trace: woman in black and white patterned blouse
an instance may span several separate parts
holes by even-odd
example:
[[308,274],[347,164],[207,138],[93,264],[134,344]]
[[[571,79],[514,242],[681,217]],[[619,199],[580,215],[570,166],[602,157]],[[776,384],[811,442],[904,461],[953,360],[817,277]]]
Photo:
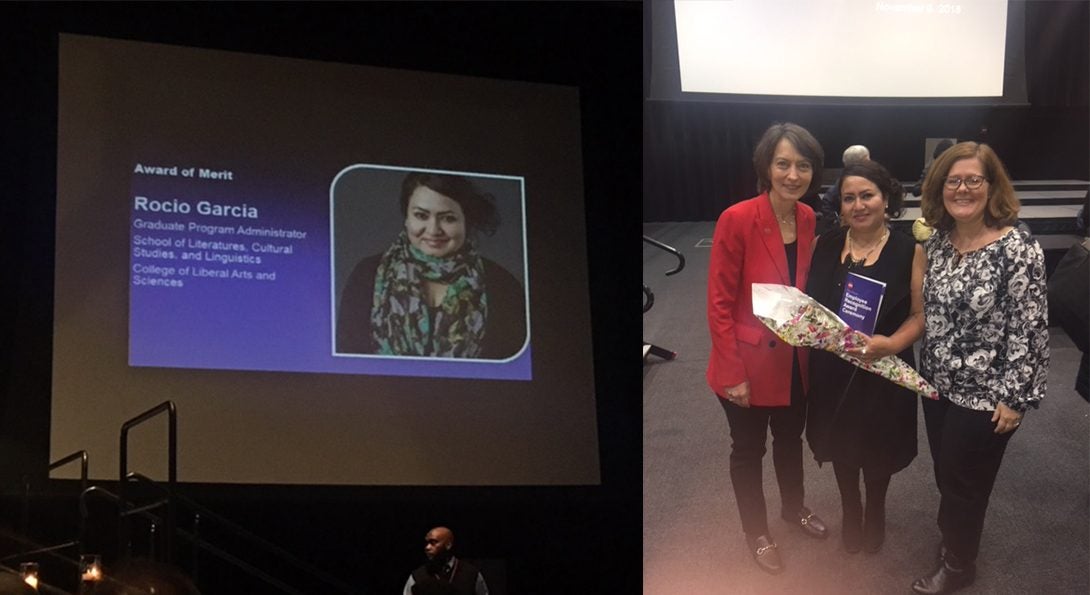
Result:
[[972,583],[986,508],[1007,443],[1019,426],[1026,409],[1037,406],[1045,393],[1049,354],[1044,253],[1036,241],[1016,227],[1019,203],[1003,164],[988,145],[964,141],[947,150],[935,161],[925,181],[921,205],[924,218],[936,231],[925,244],[928,267],[924,283],[925,329],[920,371],[941,393],[938,401],[923,400],[924,415],[941,501],[937,519],[942,535],[937,569],[913,583],[914,592],[927,594],[950,593]]

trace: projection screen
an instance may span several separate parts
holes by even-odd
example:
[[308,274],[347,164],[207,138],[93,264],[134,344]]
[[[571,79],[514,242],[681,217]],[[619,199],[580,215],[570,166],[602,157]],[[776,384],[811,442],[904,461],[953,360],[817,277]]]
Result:
[[819,2],[798,2],[791,0],[678,0],[651,4],[652,31],[650,96],[654,99],[818,104],[913,105],[1025,105],[1024,4],[999,0],[960,0],[948,3],[913,0],[834,0]]
[[[600,482],[591,353],[578,96],[576,88],[262,56],[64,34],[60,40],[54,355],[50,458],[86,449],[94,478],[117,478],[120,424],[167,399],[177,403],[180,481],[206,483],[370,485],[586,485]],[[166,421],[158,418],[132,431],[129,468],[157,478],[166,475]]]

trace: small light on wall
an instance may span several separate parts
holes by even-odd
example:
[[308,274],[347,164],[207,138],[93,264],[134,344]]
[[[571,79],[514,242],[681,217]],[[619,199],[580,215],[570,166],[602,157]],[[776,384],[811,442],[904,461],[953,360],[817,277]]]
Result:
[[80,577],[82,582],[97,582],[101,581],[103,577],[100,556],[93,554],[84,554],[80,556]]
[[39,566],[37,562],[25,562],[20,565],[21,576],[26,584],[37,590],[39,581]]

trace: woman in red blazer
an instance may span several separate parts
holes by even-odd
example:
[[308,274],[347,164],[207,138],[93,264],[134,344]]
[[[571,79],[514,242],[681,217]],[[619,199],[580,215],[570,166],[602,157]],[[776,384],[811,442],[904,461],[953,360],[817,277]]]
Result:
[[762,194],[731,206],[722,213],[716,227],[710,260],[707,310],[712,346],[706,379],[726,412],[732,440],[729,470],[749,551],[762,569],[775,574],[784,568],[769,530],[762,481],[762,464],[768,427],[773,431],[773,460],[781,495],[781,517],[813,538],[825,538],[828,532],[825,523],[804,506],[802,440],[804,425],[808,352],[785,344],[752,315],[751,284],[772,283],[806,288],[816,221],[812,209],[798,200],[818,187],[823,163],[823,148],[807,130],[793,123],[776,123],[766,130],[756,146],[753,160]]

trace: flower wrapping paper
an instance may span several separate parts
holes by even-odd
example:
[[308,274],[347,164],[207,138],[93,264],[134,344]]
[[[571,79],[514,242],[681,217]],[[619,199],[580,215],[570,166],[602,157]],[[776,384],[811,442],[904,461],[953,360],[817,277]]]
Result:
[[938,399],[938,393],[918,372],[897,356],[887,356],[871,362],[861,360],[845,352],[864,343],[866,335],[852,329],[834,313],[806,294],[794,287],[784,285],[753,283],[752,288],[753,314],[785,342],[793,346],[815,348],[831,352],[858,367],[878,375],[928,398]]

